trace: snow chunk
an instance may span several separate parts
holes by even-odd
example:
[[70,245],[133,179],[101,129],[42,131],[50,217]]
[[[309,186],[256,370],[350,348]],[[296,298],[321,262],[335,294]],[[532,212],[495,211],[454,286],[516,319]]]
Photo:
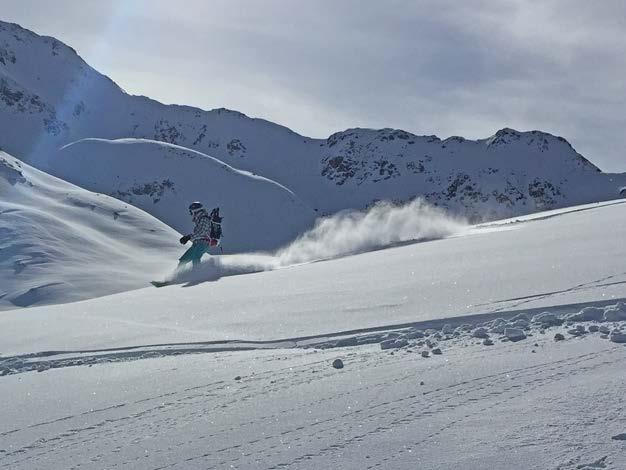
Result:
[[496,318],[498,319],[493,320],[492,325],[489,331],[496,334],[500,334],[504,333],[505,328],[509,325],[507,323],[504,319],[500,318]]
[[524,313],[520,313],[511,318],[510,322],[516,322],[520,320],[523,320],[527,322],[529,321],[529,319],[528,315]]
[[603,320],[606,321],[626,321],[626,303],[622,302],[618,302],[617,304],[610,306],[605,307],[604,311]]
[[512,328],[524,329],[529,327],[529,321],[525,319],[518,319],[514,321],[509,323],[508,326]]
[[504,331],[504,335],[511,341],[518,341],[522,340],[526,338],[526,335],[522,329],[518,328],[513,328],[507,327]]
[[539,324],[543,326],[557,326],[562,324],[563,322],[558,316],[550,312],[543,312],[532,317],[532,322]]
[[405,339],[389,339],[381,342],[380,345],[381,350],[394,349],[396,349],[404,347],[408,345],[408,341]]
[[403,336],[407,339],[416,339],[423,338],[425,333],[421,330],[416,329],[412,329]]
[[580,325],[576,325],[576,327],[567,331],[570,334],[574,336],[581,336],[585,334],[586,332],[585,328],[584,326],[579,324]]
[[446,324],[442,327],[441,332],[445,335],[450,335],[454,333],[454,328],[453,326],[449,324]]
[[617,343],[626,343],[626,333],[619,331],[616,330],[611,333],[609,337],[610,341]]
[[343,338],[337,341],[334,346],[337,347],[342,347],[355,346],[359,344],[359,340],[360,339],[355,336],[351,336],[353,337]]
[[482,327],[478,327],[480,328],[476,328],[472,333],[472,336],[478,338],[488,338],[488,333],[486,329]]
[[605,313],[605,309],[600,307],[585,307],[579,312],[567,315],[566,318],[567,320],[576,321],[602,321]]

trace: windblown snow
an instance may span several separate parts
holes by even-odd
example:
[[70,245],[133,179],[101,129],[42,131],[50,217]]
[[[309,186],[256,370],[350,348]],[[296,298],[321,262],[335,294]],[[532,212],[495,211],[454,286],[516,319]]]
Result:
[[345,211],[317,221],[314,228],[306,232],[287,245],[272,253],[244,253],[228,256],[212,257],[193,270],[183,269],[166,278],[169,282],[199,282],[231,275],[267,271],[302,264],[345,256],[387,247],[406,242],[421,242],[439,239],[464,233],[469,227],[466,221],[459,217],[453,217],[417,198],[408,204],[396,205],[386,202],[379,202],[366,211]]

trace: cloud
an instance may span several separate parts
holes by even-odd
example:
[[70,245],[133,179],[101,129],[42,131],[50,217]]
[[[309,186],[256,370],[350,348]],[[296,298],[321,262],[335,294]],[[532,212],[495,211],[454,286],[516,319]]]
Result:
[[55,2],[55,7],[27,8],[28,0],[5,0],[4,16],[71,43],[91,64],[120,83],[124,89],[168,102],[190,104],[208,108],[224,106],[278,122],[306,135],[321,137],[348,127],[399,127],[418,134],[460,135],[482,138],[505,126],[525,129],[541,129],[566,137],[582,153],[604,169],[626,171],[625,149],[626,51],[626,3],[619,1],[548,0],[541,2],[521,0],[475,0],[464,2],[441,0],[365,2],[355,0],[303,2],[268,0],[263,2],[186,0],[185,7],[167,1]]

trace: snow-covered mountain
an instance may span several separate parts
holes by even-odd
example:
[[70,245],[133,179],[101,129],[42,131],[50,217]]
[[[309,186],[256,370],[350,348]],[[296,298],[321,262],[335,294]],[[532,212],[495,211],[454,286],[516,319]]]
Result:
[[[193,149],[216,158],[234,167],[267,177],[290,189],[311,207],[323,214],[346,208],[362,208],[377,200],[407,200],[419,195],[431,202],[479,219],[528,213],[539,210],[615,198],[626,184],[626,175],[604,174],[580,155],[563,139],[539,131],[523,132],[505,128],[488,138],[474,141],[456,137],[442,140],[434,136],[417,136],[401,130],[352,129],[334,134],[327,139],[313,139],[301,136],[282,126],[224,109],[205,111],[187,106],[165,105],[145,97],[128,95],[107,77],[93,70],[69,47],[53,38],[39,36],[16,25],[0,22],[0,125],[12,131],[0,134],[0,147],[42,168],[56,158],[56,150],[64,145],[86,138],[122,139],[135,138],[154,140]],[[81,185],[98,177],[85,168],[83,173],[72,178],[71,182]],[[194,172],[194,166],[185,169],[189,159],[180,159],[180,174]],[[101,191],[112,194],[119,190],[114,186],[106,187],[103,180]],[[157,214],[162,206],[154,205],[149,211]]]
[[85,139],[66,146],[48,163],[51,173],[63,179],[74,182],[92,191],[110,194],[150,213],[182,233],[189,233],[193,226],[186,209],[190,201],[201,200],[210,208],[219,205],[223,218],[223,248],[225,252],[275,249],[289,242],[314,224],[316,213],[288,189],[268,179],[235,169],[220,161],[196,151],[161,142],[136,139],[115,140]]
[[35,169],[4,152],[0,152],[0,309],[73,301],[100,296],[144,286],[152,275],[172,269],[181,251],[176,232],[146,213],[126,203],[105,195],[92,193]]
[[506,128],[486,139],[468,140],[461,137],[452,137],[442,140],[435,136],[416,136],[400,130],[385,129],[379,130],[354,129],[335,134],[328,139],[322,160],[322,176],[353,193],[359,193],[373,199],[386,198],[406,200],[417,192],[429,202],[466,215],[474,219],[493,219],[593,201],[614,199],[619,196],[618,187],[626,178],[626,174],[616,175],[605,174],[574,150],[565,139],[538,131],[520,132]]

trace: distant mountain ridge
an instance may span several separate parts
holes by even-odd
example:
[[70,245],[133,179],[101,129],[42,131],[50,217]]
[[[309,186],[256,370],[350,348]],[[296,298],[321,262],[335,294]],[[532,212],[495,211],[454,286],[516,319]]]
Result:
[[[14,24],[0,22],[0,127],[12,131],[0,134],[0,147],[40,168],[54,171],[57,150],[65,145],[85,138],[118,139],[149,139],[193,149],[220,160],[232,166],[273,180],[290,189],[320,215],[348,208],[363,208],[380,199],[403,201],[420,196],[431,202],[475,219],[492,219],[577,204],[617,198],[621,187],[626,186],[626,174],[605,174],[573,149],[565,139],[538,131],[520,132],[506,128],[485,139],[474,140],[452,137],[442,140],[435,136],[419,136],[396,129],[351,129],[333,134],[327,139],[314,139],[302,136],[282,126],[224,109],[205,111],[193,107],[163,104],[145,97],[128,95],[110,79],[89,67],[73,49],[53,38],[39,36]],[[94,178],[88,167],[69,181],[82,186]],[[112,187],[104,192],[112,195],[116,190]]]

